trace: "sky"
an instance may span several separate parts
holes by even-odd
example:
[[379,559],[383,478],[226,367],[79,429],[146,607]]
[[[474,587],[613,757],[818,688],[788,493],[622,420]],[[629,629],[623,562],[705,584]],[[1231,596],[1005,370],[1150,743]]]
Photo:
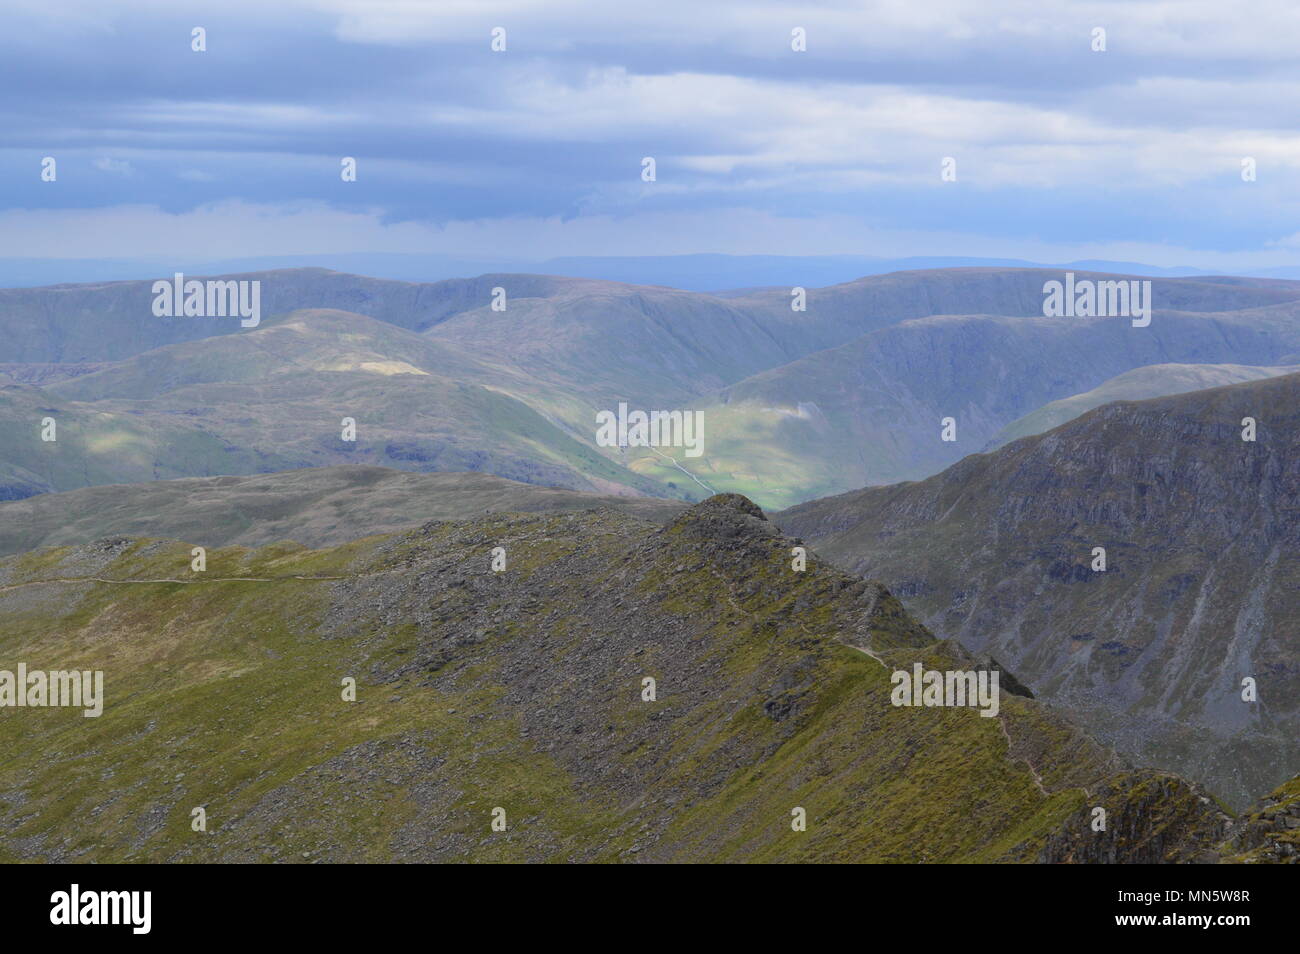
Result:
[[[557,256],[722,254],[1006,257],[1038,261],[1108,259],[1229,272],[1300,264],[1300,10],[1295,0],[1143,2],[889,0],[885,2],[465,0],[222,0],[214,3],[3,0],[0,74],[0,258],[210,260],[278,255],[395,253],[540,260]],[[340,178],[342,158],[356,158],[356,182]],[[41,180],[44,158],[56,159],[56,181]],[[206,51],[191,49],[195,27],[205,30]],[[655,181],[643,181],[643,158],[655,159]],[[955,160],[955,182],[941,176],[945,158]],[[504,29],[505,51],[492,50],[495,28]],[[1246,158],[1255,160],[1255,181],[1242,180]],[[804,31],[806,50],[793,50],[795,29]]]

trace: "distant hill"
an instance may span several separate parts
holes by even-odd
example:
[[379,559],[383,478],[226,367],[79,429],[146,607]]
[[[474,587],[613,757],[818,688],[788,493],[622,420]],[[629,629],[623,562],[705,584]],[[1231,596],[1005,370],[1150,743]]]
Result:
[[[1055,429],[961,461],[928,480],[868,489],[799,505],[773,518],[787,532],[804,538],[824,556],[860,574],[880,579],[936,632],[1003,660],[1041,697],[1069,712],[1102,739],[1142,762],[1175,769],[1241,805],[1300,771],[1300,620],[1295,612],[1300,563],[1300,375],[1295,374],[1145,401],[1105,404]],[[1243,442],[1241,421],[1248,416],[1258,421],[1257,441]],[[1243,678],[1257,681],[1258,703],[1242,701]],[[1105,548],[1106,571],[1093,571],[1095,547]]]
[[260,475],[195,478],[94,487],[0,504],[0,556],[43,547],[87,544],[105,537],[150,535],[179,539],[212,548],[233,545],[252,547],[290,540],[309,547],[335,545],[372,534],[389,533],[433,520],[465,519],[496,512],[542,512],[611,508],[661,523],[681,512],[686,504],[644,497],[596,495],[524,484],[480,473],[413,473],[376,467],[344,465]]
[[[0,362],[73,362],[118,360],[166,345],[245,332],[238,319],[213,317],[164,318],[153,315],[153,280],[0,289]],[[186,275],[186,280],[211,278],[227,281],[259,281],[262,320],[302,309],[328,309],[357,312],[404,329],[421,331],[451,315],[489,301],[493,288],[507,282],[517,296],[546,295],[565,285],[583,280],[528,275],[510,276],[489,275],[424,284],[345,274],[316,267],[214,276]],[[170,282],[172,273],[156,276]]]
[[[674,488],[628,471],[593,447],[589,432],[570,433],[559,419],[575,401],[541,384],[390,324],[344,312],[308,309],[240,334],[170,345],[37,388],[18,384],[0,387],[0,438],[7,449],[0,473],[7,498],[104,484],[226,474],[245,474],[354,463],[418,471],[480,471],[532,483],[580,490],[674,496]],[[41,441],[41,420],[57,421],[57,441]],[[355,421],[355,441],[343,440],[343,419]],[[568,412],[575,417],[595,416],[586,410]]]
[[[810,291],[808,312],[791,313],[788,287],[728,298],[658,286],[549,275],[500,273],[423,282],[375,278],[311,267],[212,275],[186,274],[186,279],[259,280],[263,319],[301,309],[330,309],[358,313],[408,330],[427,331],[455,316],[490,306],[496,286],[507,290],[507,311],[516,300],[554,299],[578,310],[564,322],[581,325],[595,320],[604,303],[643,313],[642,321],[662,323],[682,309],[680,321],[687,322],[690,308],[698,310],[705,327],[678,329],[708,342],[744,328],[743,316],[777,339],[775,346],[792,350],[785,360],[846,341],[869,330],[909,318],[940,314],[1041,315],[1043,281],[1062,275],[1059,269],[1007,268],[947,268],[893,272],[820,287],[811,279],[802,284]],[[165,345],[242,332],[238,320],[220,318],[160,318],[152,315],[153,279],[0,289],[0,362],[70,363],[117,360]],[[1300,298],[1300,283],[1244,278],[1155,278],[1153,289],[1159,308],[1212,312],[1254,307]],[[731,343],[742,353],[769,342],[742,338]],[[664,341],[642,339],[635,343],[648,352]],[[155,278],[171,281],[170,271]],[[1079,272],[1080,278],[1102,273]]]
[[1003,428],[984,450],[991,450],[1017,439],[1052,429],[1098,406],[1120,400],[1139,400],[1211,388],[1285,374],[1300,372],[1300,365],[1257,367],[1232,364],[1158,364],[1135,369],[1121,374],[1086,392],[1049,403]]
[[[928,476],[995,439],[1002,429],[1046,404],[1082,394],[1135,367],[1160,363],[1278,365],[1300,353],[1300,283],[1214,276],[1151,279],[1156,316],[1150,328],[1133,329],[1126,320],[1043,319],[1043,283],[1062,274],[1050,269],[973,267],[891,273],[806,291],[806,310],[795,311],[789,287],[724,296],[590,279],[504,273],[426,283],[367,278],[314,268],[224,276],[262,282],[262,324],[245,330],[235,318],[155,318],[149,281],[0,290],[0,438],[9,450],[0,467],[0,499],[102,484],[358,463],[422,471],[482,471],[525,482],[581,490],[698,499],[720,489],[747,493],[764,505],[781,506],[862,486]],[[704,414],[703,456],[694,458],[661,449],[597,447],[595,416],[623,404],[641,411],[695,409]],[[36,442],[40,420],[58,419],[62,444]],[[359,421],[355,445],[336,440],[344,416]],[[945,416],[957,421],[956,441],[938,440]],[[504,312],[490,307],[497,288],[504,292]],[[1120,277],[1078,272],[1078,280]]]
[[[901,322],[751,377],[721,390],[714,399],[699,403],[710,431],[707,454],[688,465],[719,491],[743,492],[768,505],[785,505],[862,486],[924,478],[985,447],[1010,424],[1048,404],[1080,394],[1132,369],[1160,363],[1274,365],[1300,355],[1300,303],[1289,302],[1232,312],[1156,312],[1149,327],[1135,329],[1127,318],[1083,319],[973,315],[934,316]],[[943,441],[943,419],[955,420],[955,441]]]
[[[197,275],[218,275],[313,267],[379,278],[426,283],[469,275],[511,273],[553,274],[715,293],[725,289],[788,286],[824,286],[897,271],[963,267],[1032,268],[1118,273],[1147,276],[1203,277],[1208,274],[1204,268],[1158,266],[1135,262],[1090,260],[1061,263],[1034,262],[1020,259],[960,256],[919,256],[892,258],[852,255],[803,256],[696,254],[654,256],[566,256],[541,260],[498,257],[471,258],[421,253],[346,253],[342,254],[284,255],[190,262],[95,259],[64,259],[0,258],[0,287],[26,287],[71,282],[139,280],[180,270]],[[1253,270],[1246,274],[1284,279],[1300,279],[1300,269],[1284,267]]]

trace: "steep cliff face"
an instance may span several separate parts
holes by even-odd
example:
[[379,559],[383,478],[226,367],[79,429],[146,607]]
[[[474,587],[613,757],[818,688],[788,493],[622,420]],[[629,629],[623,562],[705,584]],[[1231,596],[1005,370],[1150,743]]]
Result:
[[[314,551],[290,545],[212,550],[202,574],[190,571],[190,544],[124,538],[0,560],[0,664],[104,670],[104,710],[96,720],[65,709],[12,709],[0,723],[0,860],[156,861],[357,860],[1033,861],[1125,766],[1052,710],[1022,695],[1002,693],[995,718],[969,706],[897,706],[891,698],[894,670],[985,670],[997,665],[932,637],[882,585],[846,575],[815,558],[796,570],[794,547],[744,497],[713,497],[661,527],[615,512],[488,516]],[[1143,845],[1159,837],[1135,817],[1131,829]],[[192,829],[194,808],[206,809],[207,831]],[[340,686],[355,678],[356,701],[344,700]]]
[[[1137,759],[1194,777],[1239,807],[1300,769],[1300,615],[1296,611],[1300,577],[1300,374],[1142,402],[1109,404],[1045,434],[1018,441],[991,454],[973,455],[927,481],[861,491],[795,507],[775,518],[784,529],[808,539],[818,552],[850,569],[882,580],[936,632],[1003,659],[1040,697],[1067,708],[1101,738]],[[1244,418],[1256,421],[1256,440],[1242,441]],[[1097,548],[1105,549],[1105,571],[1096,570]]]

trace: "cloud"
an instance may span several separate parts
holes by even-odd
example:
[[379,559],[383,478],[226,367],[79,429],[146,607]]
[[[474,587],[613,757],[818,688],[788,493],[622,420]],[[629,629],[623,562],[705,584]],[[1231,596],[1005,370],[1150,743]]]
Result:
[[[205,245],[183,222],[234,222],[230,209],[274,208],[276,242],[295,236],[303,253],[344,221],[358,228],[355,247],[441,241],[450,231],[474,239],[618,243],[619,224],[638,223],[627,245],[679,247],[684,236],[645,230],[691,222],[692,251],[735,251],[753,244],[744,232],[706,226],[708,215],[723,221],[855,221],[827,233],[849,243],[885,233],[971,243],[949,254],[985,255],[990,243],[1019,242],[1006,254],[1032,258],[1035,246],[1123,245],[1277,255],[1300,207],[1300,84],[1291,47],[1300,27],[1300,8],[1280,0],[1259,0],[1249,16],[1208,0],[988,0],[882,0],[876,3],[717,0],[703,16],[697,3],[593,4],[586,0],[291,0],[278,4],[233,0],[207,11],[208,53],[189,49],[189,28],[163,0],[51,4],[15,2],[15,29],[0,38],[0,81],[31,84],[42,96],[0,104],[10,146],[0,154],[9,208],[52,213],[155,209],[154,227]],[[35,176],[32,155],[60,158],[57,188]],[[359,158],[359,179],[342,185],[337,171],[342,156]],[[1259,161],[1259,181],[1245,186],[1238,173],[1246,155]],[[508,52],[489,50],[490,29],[508,29]],[[641,158],[657,158],[658,182],[639,180]],[[1107,52],[1092,52],[1089,35],[1097,25],[1107,30]],[[958,182],[941,183],[938,163],[956,158]],[[807,29],[808,52],[790,50],[792,27]],[[783,230],[761,230],[778,252]],[[291,227],[314,217],[322,232]],[[115,178],[80,175],[88,165]]]
[[134,170],[128,161],[115,159],[107,157],[100,157],[92,160],[92,165],[99,170],[116,175],[128,176],[132,174]]

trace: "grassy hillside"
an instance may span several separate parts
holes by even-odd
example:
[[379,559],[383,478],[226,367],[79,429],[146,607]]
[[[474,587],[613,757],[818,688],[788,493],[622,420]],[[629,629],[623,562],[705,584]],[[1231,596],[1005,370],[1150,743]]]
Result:
[[[1087,792],[1123,769],[1113,756],[1033,700],[1003,694],[997,719],[970,708],[900,708],[889,704],[891,667],[974,668],[985,665],[912,621],[889,592],[812,559],[805,573],[790,569],[790,546],[743,497],[702,503],[663,528],[610,512],[477,518],[315,551],[289,546],[213,551],[205,575],[190,573],[188,543],[126,539],[0,560],[0,664],[103,669],[107,702],[98,720],[64,709],[15,709],[0,724],[0,861],[134,861],[1029,861],[1090,801]],[[508,568],[491,572],[490,549],[505,547]],[[191,830],[193,808],[206,808],[207,832]],[[357,679],[357,701],[340,698],[343,678]],[[658,680],[655,701],[642,701],[643,678]],[[807,831],[791,829],[796,807],[807,812]],[[506,830],[491,830],[494,808],[505,809]],[[1170,844],[1167,861],[1191,849]]]
[[[0,360],[12,362],[76,362],[120,360],[167,345],[244,333],[237,318],[160,318],[153,315],[153,280],[60,285],[36,288],[0,289]],[[492,275],[427,283],[377,279],[316,268],[299,268],[219,276],[185,275],[186,279],[259,281],[262,319],[301,309],[329,309],[360,313],[406,330],[420,331],[456,313],[477,307],[491,298],[492,288],[507,282],[519,296],[550,294],[569,283],[584,280],[530,275]],[[171,273],[158,278],[171,282]]]
[[[331,311],[302,311],[239,335],[169,346],[40,388],[19,384],[0,387],[0,433],[8,449],[0,469],[10,498],[45,491],[181,477],[254,473],[352,463],[419,471],[482,471],[526,482],[585,490],[672,496],[692,495],[630,472],[595,450],[589,434],[573,435],[560,421],[561,414],[594,418],[594,411],[574,412],[580,402],[399,328],[358,315]],[[41,441],[39,424],[47,415],[57,421],[58,441]],[[356,421],[356,441],[342,440],[344,417]]]

